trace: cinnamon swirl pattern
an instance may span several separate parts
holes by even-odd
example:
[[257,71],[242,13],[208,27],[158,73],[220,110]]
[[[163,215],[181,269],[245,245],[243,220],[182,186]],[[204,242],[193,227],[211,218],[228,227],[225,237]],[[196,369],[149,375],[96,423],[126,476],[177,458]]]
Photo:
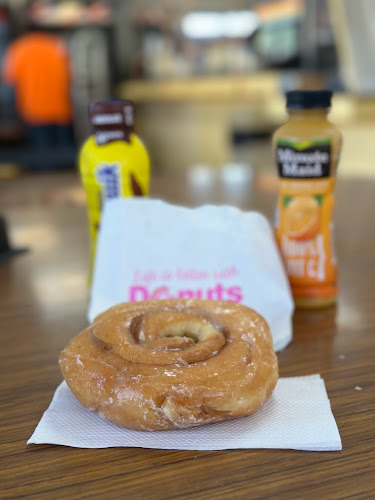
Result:
[[121,304],[110,309],[96,318],[93,324],[73,339],[61,353],[60,363],[63,376],[76,397],[84,406],[97,412],[108,421],[127,428],[147,431],[183,428],[236,418],[254,413],[268,400],[276,384],[278,376],[277,358],[273,350],[272,339],[267,323],[258,313],[242,305],[227,302],[192,299],[174,299]]

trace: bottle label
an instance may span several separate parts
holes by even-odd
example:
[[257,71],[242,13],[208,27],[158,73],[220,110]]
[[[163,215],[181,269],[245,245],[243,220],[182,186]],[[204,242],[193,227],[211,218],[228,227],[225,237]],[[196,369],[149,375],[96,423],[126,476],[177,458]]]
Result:
[[319,297],[328,297],[336,294],[336,279],[337,271],[336,260],[333,248],[333,234],[332,211],[334,203],[333,192],[335,178],[331,176],[332,160],[330,141],[326,139],[300,142],[282,139],[277,141],[276,148],[277,161],[280,179],[280,190],[276,220],[276,233],[278,241],[292,288],[294,296],[302,298]]
[[122,184],[121,175],[121,165],[118,163],[103,163],[96,167],[95,172],[95,176],[98,183],[101,187],[101,191],[102,197],[107,199],[112,198],[116,198],[122,196],[122,192],[121,188]]
[[330,173],[331,145],[329,140],[324,140],[296,142],[288,140],[279,140],[277,144],[277,161],[280,178],[306,179],[311,178],[311,179],[329,177]]

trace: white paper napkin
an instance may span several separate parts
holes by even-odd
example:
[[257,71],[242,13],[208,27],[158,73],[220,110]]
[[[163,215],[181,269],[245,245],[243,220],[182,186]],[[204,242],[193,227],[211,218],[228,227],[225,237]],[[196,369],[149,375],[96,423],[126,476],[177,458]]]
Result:
[[276,448],[318,451],[333,451],[342,449],[340,436],[331,410],[323,379],[318,374],[304,377],[283,378],[279,380],[272,396],[263,408],[255,414],[245,418],[181,430],[146,432],[127,430],[107,422],[94,413],[82,407],[64,381],[57,389],[50,405],[27,444],[55,444],[81,448],[134,447],[165,449],[200,450],[212,450],[250,448]]
[[243,212],[234,207],[208,205],[193,209],[171,205],[162,201],[139,198],[118,199],[111,199],[105,204],[101,224],[90,305],[88,315],[90,323],[100,313],[119,303],[153,299],[189,297],[209,299],[238,301],[254,309],[265,317],[270,327],[276,352],[285,348],[292,339],[292,326],[291,319],[294,307],[289,285],[270,225],[264,216],[256,212]]

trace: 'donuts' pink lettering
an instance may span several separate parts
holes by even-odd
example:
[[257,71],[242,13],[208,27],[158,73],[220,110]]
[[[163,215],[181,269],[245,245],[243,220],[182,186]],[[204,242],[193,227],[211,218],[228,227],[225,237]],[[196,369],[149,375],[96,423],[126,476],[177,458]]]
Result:
[[148,289],[142,286],[133,286],[129,288],[129,301],[132,302],[148,300]]
[[149,298],[153,300],[164,299],[168,298],[172,298],[172,297],[169,293],[169,288],[165,286],[160,286],[162,287],[157,288],[151,293]]

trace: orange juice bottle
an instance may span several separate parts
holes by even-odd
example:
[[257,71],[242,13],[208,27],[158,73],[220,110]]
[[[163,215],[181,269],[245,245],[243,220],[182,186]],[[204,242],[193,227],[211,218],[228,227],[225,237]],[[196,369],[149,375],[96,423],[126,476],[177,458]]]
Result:
[[100,227],[101,212],[103,204],[106,199],[120,197],[138,196],[148,194],[150,173],[149,157],[146,149],[139,137],[133,131],[133,122],[134,110],[132,101],[116,100],[93,102],[89,107],[89,114],[93,133],[82,146],[79,158],[79,166],[82,182],[86,192],[91,240],[90,276],[92,271],[95,257],[97,233]]
[[286,96],[289,120],[274,133],[273,142],[279,174],[279,195],[275,222],[277,239],[285,264],[296,306],[309,308],[322,307],[335,303],[337,295],[337,265],[334,248],[332,212],[334,204],[334,191],[336,172],[341,146],[341,133],[328,121],[327,116],[331,103],[332,92],[325,90],[318,91],[302,90],[288,92]]

